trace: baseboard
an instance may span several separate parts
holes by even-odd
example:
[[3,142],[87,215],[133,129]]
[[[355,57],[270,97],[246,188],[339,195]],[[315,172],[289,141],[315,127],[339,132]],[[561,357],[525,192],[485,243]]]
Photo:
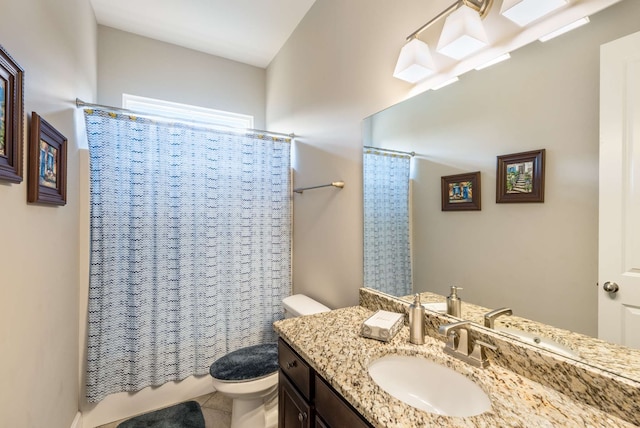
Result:
[[71,425],[70,428],[82,428],[82,414],[79,412],[77,412]]

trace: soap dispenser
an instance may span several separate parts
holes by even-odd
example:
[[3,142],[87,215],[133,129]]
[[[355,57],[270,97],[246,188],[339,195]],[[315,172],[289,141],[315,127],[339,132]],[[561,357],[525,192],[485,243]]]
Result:
[[455,317],[461,317],[461,300],[458,296],[457,292],[462,289],[461,287],[451,286],[451,294],[447,298],[447,314],[451,315]]
[[425,310],[420,301],[420,295],[416,293],[415,295],[414,302],[410,305],[409,310],[410,343],[415,344],[424,344],[424,338],[425,334],[424,330],[425,314]]

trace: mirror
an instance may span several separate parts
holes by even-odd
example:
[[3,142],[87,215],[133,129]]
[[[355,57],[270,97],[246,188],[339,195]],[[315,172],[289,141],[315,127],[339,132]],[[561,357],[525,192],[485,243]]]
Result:
[[[486,310],[509,306],[515,316],[531,323],[528,327],[552,326],[558,334],[565,330],[577,347],[597,342],[598,247],[599,61],[600,45],[640,30],[640,23],[630,18],[640,13],[638,3],[623,1],[591,17],[591,24],[546,43],[535,42],[512,53],[512,59],[488,69],[466,73],[457,83],[435,91],[425,92],[367,118],[364,122],[364,145],[417,154],[410,161],[411,194],[410,225],[412,292],[431,292],[443,300],[452,285],[463,287],[460,295],[463,300]],[[497,157],[545,148],[545,193],[543,202],[496,203]],[[481,196],[481,211],[441,211],[441,177],[480,171],[479,189]],[[618,367],[591,354],[584,362],[639,380],[639,367]],[[620,352],[620,347],[611,344],[611,349]],[[586,355],[577,348],[578,355]]]

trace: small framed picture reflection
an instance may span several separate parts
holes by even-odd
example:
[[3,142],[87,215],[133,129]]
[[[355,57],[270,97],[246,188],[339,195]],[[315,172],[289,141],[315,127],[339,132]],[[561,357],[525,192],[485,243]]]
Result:
[[458,211],[481,210],[481,192],[480,171],[468,173],[446,176],[441,177],[441,181],[442,211]]
[[66,205],[67,153],[67,139],[52,126],[33,111],[31,119],[31,133],[29,147],[28,196],[28,202],[55,205]]
[[497,178],[496,203],[526,202],[544,202],[544,173],[545,149],[500,156],[497,157]]

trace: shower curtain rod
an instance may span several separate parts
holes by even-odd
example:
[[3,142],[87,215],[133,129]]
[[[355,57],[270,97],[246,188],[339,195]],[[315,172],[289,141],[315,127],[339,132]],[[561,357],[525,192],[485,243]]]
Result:
[[412,152],[401,151],[371,146],[362,146],[366,149],[370,149],[388,152],[403,154],[413,157],[417,154],[416,153],[412,151]]
[[[142,113],[127,109],[110,106],[91,103],[88,103],[76,97],[76,107],[79,108],[84,108],[82,107],[101,109],[122,113],[152,118],[154,117],[173,120],[180,120],[167,115]],[[297,136],[293,133],[288,134],[256,129],[244,129],[221,125],[215,125],[216,128],[220,128],[238,131],[247,131],[262,134],[266,134],[276,136],[292,138],[292,139]],[[190,120],[184,120],[182,121],[200,124],[207,125],[207,122]]]

